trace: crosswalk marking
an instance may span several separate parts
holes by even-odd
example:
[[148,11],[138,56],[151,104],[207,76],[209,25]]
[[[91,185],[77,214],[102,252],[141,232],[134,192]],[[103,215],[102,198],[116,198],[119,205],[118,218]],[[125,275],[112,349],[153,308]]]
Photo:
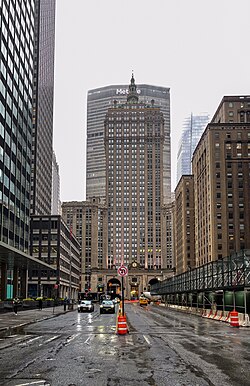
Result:
[[36,385],[41,385],[41,386],[45,385],[45,381],[44,380],[40,380],[36,381],[32,380],[32,381],[26,383],[22,383],[18,384],[20,383],[16,384],[18,383],[14,384],[17,386],[26,386],[31,385],[29,386]]
[[50,342],[60,337],[58,336],[60,335],[56,335],[46,340],[42,343],[39,344],[39,346],[41,346]]
[[148,338],[148,336],[147,338],[144,334],[143,336],[145,340],[148,344],[149,345],[151,345],[150,340]]

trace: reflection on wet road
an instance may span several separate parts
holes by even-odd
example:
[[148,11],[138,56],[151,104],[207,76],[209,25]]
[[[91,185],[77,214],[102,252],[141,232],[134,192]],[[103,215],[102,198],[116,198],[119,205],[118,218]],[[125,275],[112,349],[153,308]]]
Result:
[[82,386],[112,386],[149,385],[162,386],[245,386],[250,385],[247,375],[250,349],[250,329],[234,329],[226,324],[174,311],[158,306],[141,307],[137,304],[127,304],[125,309],[129,328],[129,335],[116,335],[116,315],[100,314],[98,305],[92,314],[71,312],[52,319],[31,325],[15,334],[0,340],[0,357],[2,365],[0,371],[0,385],[24,385]]

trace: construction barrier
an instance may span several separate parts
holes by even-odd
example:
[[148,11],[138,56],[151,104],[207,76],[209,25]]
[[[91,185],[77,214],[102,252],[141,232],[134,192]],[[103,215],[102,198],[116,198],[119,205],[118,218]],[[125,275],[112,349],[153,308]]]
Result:
[[242,313],[238,313],[238,316],[239,326],[243,326],[245,318],[245,315]]
[[213,319],[218,320],[220,320],[221,319],[222,311],[218,310],[217,312],[216,310],[216,313],[213,318]]
[[211,318],[216,319],[217,317],[217,309],[214,314],[213,313]]
[[127,326],[126,316],[118,316],[117,328],[117,332],[120,336],[121,335],[127,334],[128,331]]
[[225,313],[224,311],[224,314],[221,320],[224,322],[230,322],[230,311],[226,311]]
[[212,313],[212,310],[206,310],[205,308],[203,315],[202,313],[202,317],[209,318]]
[[231,311],[230,316],[230,326],[235,327],[239,327],[239,325],[238,312],[234,310],[235,311]]
[[247,314],[244,315],[244,320],[242,324],[243,327],[250,327],[250,322],[249,315]]

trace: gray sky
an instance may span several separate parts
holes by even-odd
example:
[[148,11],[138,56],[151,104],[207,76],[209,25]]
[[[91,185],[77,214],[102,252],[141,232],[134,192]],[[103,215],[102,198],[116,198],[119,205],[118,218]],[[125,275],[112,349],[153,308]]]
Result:
[[249,19],[250,11],[250,0],[90,0],[57,0],[56,25],[55,105],[54,116],[54,147],[60,168],[61,188],[61,201],[85,200],[86,118],[86,97],[89,89],[115,84],[129,84],[133,69],[136,83],[142,83],[170,87],[171,114],[172,191],[175,187],[177,150],[184,118],[192,112],[196,114],[206,111],[212,116],[224,95],[250,95],[250,51],[249,47],[250,25]]

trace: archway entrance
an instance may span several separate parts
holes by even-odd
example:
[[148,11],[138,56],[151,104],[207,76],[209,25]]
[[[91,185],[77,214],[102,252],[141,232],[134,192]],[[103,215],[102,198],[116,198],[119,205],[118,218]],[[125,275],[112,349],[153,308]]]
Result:
[[151,286],[154,284],[159,283],[159,280],[156,278],[151,279],[148,283],[148,290],[150,293]]
[[111,296],[111,299],[115,299],[113,298],[117,297],[121,298],[121,283],[118,279],[114,278],[112,279],[110,279],[107,284],[107,294]]
[[139,298],[139,296],[138,285],[131,285],[130,295],[130,299],[133,300],[138,300]]

